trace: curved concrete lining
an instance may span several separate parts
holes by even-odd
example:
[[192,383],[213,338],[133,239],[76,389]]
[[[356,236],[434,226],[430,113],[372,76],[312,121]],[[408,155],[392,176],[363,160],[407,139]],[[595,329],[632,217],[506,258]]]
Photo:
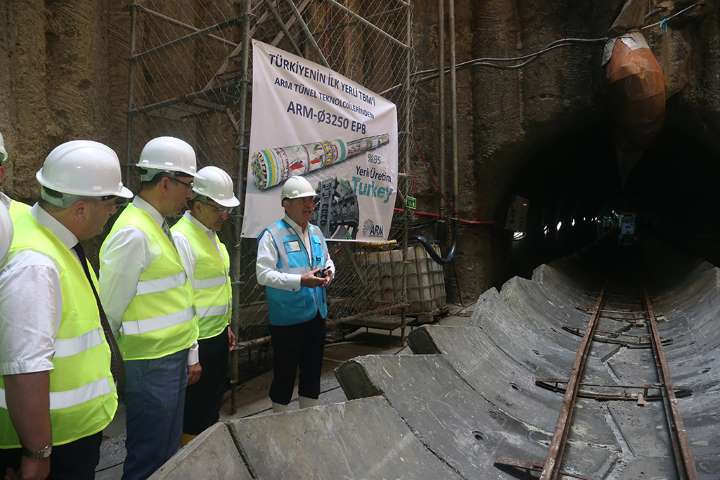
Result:
[[300,479],[333,480],[347,479],[450,480],[461,478],[444,461],[433,455],[419,442],[395,410],[381,396],[306,409],[299,411],[244,419],[231,424],[232,431],[254,474],[260,479]]
[[[543,462],[552,433],[505,412],[518,412],[517,405],[507,405],[494,399],[487,399],[458,373],[445,355],[403,355],[399,356],[362,356],[342,365],[337,372],[338,379],[349,397],[364,391],[380,392],[407,423],[418,438],[428,449],[446,461],[468,479],[513,478],[492,465],[500,458],[505,457]],[[592,478],[601,478],[614,464],[616,455],[612,446],[587,448],[585,438],[579,455],[575,454],[574,442],[568,449],[568,461],[564,469],[571,472],[593,472]],[[520,392],[515,398],[519,401],[529,403]]]
[[[341,365],[335,373],[347,397],[354,400],[283,414],[249,418],[233,422],[230,429],[239,451],[227,453],[233,463],[242,458],[255,478],[380,479],[515,479],[492,464],[502,458],[541,463],[546,455],[562,402],[562,395],[534,385],[538,377],[568,378],[581,338],[562,329],[567,326],[584,330],[600,286],[584,270],[582,257],[576,256],[536,268],[531,279],[512,278],[500,290],[490,289],[480,296],[471,317],[453,319],[448,325],[429,325],[415,330],[409,337],[409,347],[399,355],[371,355],[356,358]],[[716,478],[720,469],[720,443],[716,440],[720,422],[720,359],[716,353],[720,344],[720,271],[707,263],[672,257],[657,268],[673,272],[675,283],[655,274],[659,281],[650,286],[661,336],[673,339],[665,348],[674,385],[692,388],[692,397],[678,399],[700,479]],[[640,407],[634,402],[603,402],[579,398],[564,464],[566,472],[595,479],[676,478],[663,405],[657,401]],[[594,342],[583,382],[606,385],[658,383],[651,350]],[[198,462],[198,453],[183,450],[170,463]],[[620,328],[624,323],[603,319],[602,328]],[[226,478],[223,472],[213,473],[202,478]]]
[[155,473],[151,476],[149,480],[192,480],[203,479],[226,480],[249,480],[253,478],[247,468],[231,436],[227,424],[217,423],[200,434],[189,444],[183,448]]
[[[427,326],[413,332],[408,341],[416,353],[435,353],[416,350],[416,339],[420,336],[427,336],[439,353],[443,353],[458,374],[483,398],[508,415],[541,431],[546,432],[550,438],[554,430],[556,418],[562,404],[562,395],[545,390],[536,386],[534,373],[524,366],[536,358],[514,358],[496,347],[483,330],[473,327],[459,327]],[[597,422],[604,417],[604,412],[593,402],[583,402],[583,408],[578,413],[576,420],[578,434],[582,436],[582,441],[596,445],[614,446],[615,440],[612,432],[603,421]],[[515,346],[519,350],[523,346],[519,343]],[[532,357],[537,357],[531,350]]]

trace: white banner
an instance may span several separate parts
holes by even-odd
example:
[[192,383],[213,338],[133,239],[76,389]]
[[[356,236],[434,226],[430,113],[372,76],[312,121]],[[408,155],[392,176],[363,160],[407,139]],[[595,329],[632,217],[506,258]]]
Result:
[[387,239],[392,219],[397,187],[398,157],[397,112],[394,104],[334,71],[264,43],[253,40],[253,67],[252,112],[247,184],[242,233],[243,237],[257,237],[268,225],[285,215],[280,200],[281,186],[290,175],[302,175],[310,181],[318,193],[315,216],[310,222],[320,227],[327,238],[337,240],[377,241]]

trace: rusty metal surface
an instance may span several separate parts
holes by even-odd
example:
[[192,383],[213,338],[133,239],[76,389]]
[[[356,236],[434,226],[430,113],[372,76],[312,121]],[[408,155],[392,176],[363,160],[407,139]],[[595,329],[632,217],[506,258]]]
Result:
[[664,397],[670,431],[677,468],[681,479],[695,480],[698,478],[694,458],[688,440],[687,434],[682,417],[679,411],[666,356],[659,335],[653,307],[647,292],[644,292],[644,300],[648,316],[648,327],[651,333],[654,354],[658,371],[664,386]]
[[578,349],[572,372],[568,381],[563,403],[557,422],[556,427],[540,477],[541,480],[556,480],[559,476],[564,452],[572,421],[575,403],[584,372],[594,332],[597,326],[604,300],[604,288],[600,294],[596,304],[595,313],[589,321],[585,334]]
[[[664,386],[660,384],[630,385],[612,385],[602,384],[582,383],[579,387],[586,388],[590,388],[590,390],[580,390],[577,397],[586,398],[590,398],[602,401],[641,401],[641,399],[648,401],[659,401],[663,399],[663,394],[661,390]],[[566,391],[567,380],[547,378],[549,379],[536,379],[535,384],[540,387],[554,392],[563,393]],[[684,387],[674,387],[674,391],[677,398],[684,398],[692,395],[692,390]],[[609,393],[620,389],[620,393]],[[609,390],[609,392],[602,390]]]

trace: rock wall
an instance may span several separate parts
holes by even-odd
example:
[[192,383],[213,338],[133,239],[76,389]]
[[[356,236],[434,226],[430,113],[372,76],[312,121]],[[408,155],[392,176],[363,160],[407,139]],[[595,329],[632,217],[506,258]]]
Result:
[[127,62],[127,1],[88,0],[54,1],[30,0],[25,2],[0,2],[0,60],[3,64],[0,75],[0,128],[5,136],[11,160],[8,179],[3,187],[10,194],[24,200],[31,200],[37,196],[34,174],[51,148],[68,139],[89,138],[104,142],[121,152],[124,144]]
[[[27,0],[22,2],[0,1],[0,100],[0,130],[5,136],[11,159],[8,177],[3,189],[19,199],[30,200],[38,194],[33,176],[50,148],[71,138],[93,138],[113,146],[125,164],[126,151],[129,37],[129,0]],[[557,49],[520,70],[465,69],[458,72],[458,151],[460,170],[458,213],[462,218],[498,221],[496,226],[472,225],[461,228],[457,267],[462,291],[470,298],[500,281],[505,274],[511,233],[503,230],[505,212],[513,191],[514,180],[527,174],[531,162],[543,162],[535,154],[563,132],[603,118],[603,71],[600,67],[601,44]],[[603,37],[622,7],[624,1],[532,0],[456,0],[457,61],[481,57],[504,57],[525,54],[562,37]],[[671,115],[709,141],[716,144],[720,127],[720,23],[717,11],[707,8],[705,17],[689,18],[672,24],[667,32],[654,31],[648,37],[667,74]],[[413,128],[417,147],[413,159],[419,210],[436,210],[440,204],[436,186],[439,176],[438,86],[436,81],[419,84]],[[415,42],[418,69],[437,67],[438,37],[437,1],[416,0],[415,5]],[[446,134],[447,182],[451,186],[450,121],[448,116]]]

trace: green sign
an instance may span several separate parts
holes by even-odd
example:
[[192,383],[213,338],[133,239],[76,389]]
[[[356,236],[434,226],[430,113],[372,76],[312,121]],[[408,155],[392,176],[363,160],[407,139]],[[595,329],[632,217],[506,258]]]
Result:
[[411,196],[407,196],[405,202],[405,207],[408,209],[412,210],[416,210],[417,206],[417,202],[416,198]]

